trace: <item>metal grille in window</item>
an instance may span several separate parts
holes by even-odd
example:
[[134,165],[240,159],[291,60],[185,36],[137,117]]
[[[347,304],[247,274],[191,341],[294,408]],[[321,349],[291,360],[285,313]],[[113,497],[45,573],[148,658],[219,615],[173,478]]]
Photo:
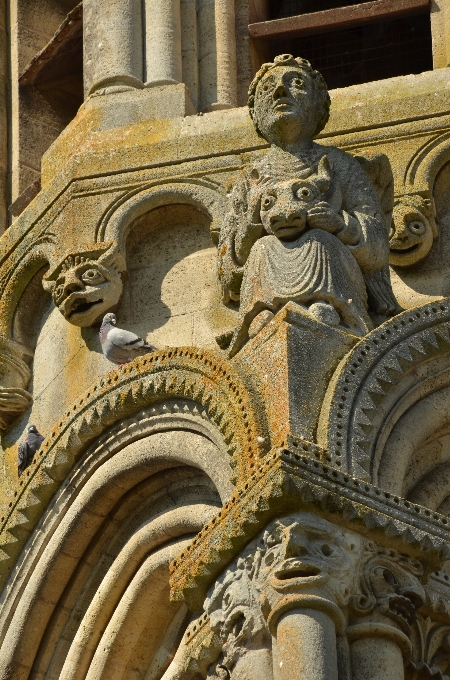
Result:
[[372,0],[269,0],[270,19],[275,19],[320,11],[330,9],[359,4]]
[[430,19],[428,15],[422,15],[382,22],[324,34],[270,41],[271,58],[279,54],[288,53],[308,59],[316,69],[322,73],[330,89],[404,75],[419,73],[432,69],[432,53]]

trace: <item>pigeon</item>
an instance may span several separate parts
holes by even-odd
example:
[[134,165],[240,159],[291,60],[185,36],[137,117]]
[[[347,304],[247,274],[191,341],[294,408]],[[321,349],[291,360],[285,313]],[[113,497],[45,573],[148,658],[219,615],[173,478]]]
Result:
[[28,425],[28,434],[25,440],[20,443],[18,449],[18,473],[19,477],[31,463],[35,454],[40,448],[44,438],[38,431],[35,425]]
[[135,357],[144,355],[156,351],[157,348],[131,332],[116,327],[116,317],[114,313],[107,313],[104,317],[100,328],[99,335],[103,353],[108,360],[120,366],[133,360]]

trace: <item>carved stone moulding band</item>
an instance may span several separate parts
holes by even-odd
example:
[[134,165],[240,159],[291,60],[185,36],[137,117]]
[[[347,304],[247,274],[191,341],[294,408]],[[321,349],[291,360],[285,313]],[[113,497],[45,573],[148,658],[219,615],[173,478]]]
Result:
[[[417,388],[417,370],[420,365],[429,365],[428,376],[433,372],[431,362],[438,362],[436,373],[446,367],[450,368],[450,298],[428,304],[413,310],[404,312],[384,323],[359,342],[342,361],[330,383],[323,405],[318,430],[318,443],[329,451],[333,464],[366,481],[377,482],[374,466],[377,449],[382,449],[382,430],[392,408],[404,399],[411,388]],[[424,377],[418,380],[424,384]]]
[[2,565],[1,585],[56,489],[88,446],[113,424],[153,403],[174,398],[189,399],[201,405],[220,432],[229,452],[231,466],[235,468],[235,477],[242,482],[251,474],[264,454],[267,437],[265,426],[243,382],[230,363],[212,352],[186,347],[159,351],[139,358],[95,382],[77,401],[50,433],[32,464],[11,494],[11,500],[6,503],[1,514],[0,542]]
[[217,242],[219,227],[225,211],[225,197],[219,186],[208,180],[196,178],[184,178],[178,181],[174,178],[168,178],[163,184],[159,181],[136,188],[122,196],[108,210],[98,227],[96,236],[97,240],[117,240],[123,249],[128,229],[132,222],[145,213],[161,206],[171,204],[188,203],[208,214],[212,221],[211,228],[213,239]]
[[205,526],[188,547],[171,565],[171,597],[175,600],[184,600],[192,610],[200,610],[208,588],[230,562],[274,517],[294,511],[319,512],[321,516],[366,536],[382,545],[392,547],[422,561],[427,571],[435,570],[450,553],[450,537],[447,518],[367,484],[305,455],[294,449],[278,449],[272,452],[246,482],[238,487],[219,513]]

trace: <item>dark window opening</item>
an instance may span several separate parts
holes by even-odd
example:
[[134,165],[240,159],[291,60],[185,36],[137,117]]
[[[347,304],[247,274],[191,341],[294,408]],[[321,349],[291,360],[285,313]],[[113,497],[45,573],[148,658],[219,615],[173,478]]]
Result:
[[271,40],[268,45],[271,60],[278,54],[289,53],[308,59],[316,69],[322,73],[330,89],[342,87],[399,76],[419,73],[432,69],[432,53],[431,28],[429,15],[420,15],[355,27],[339,31],[322,34]]
[[276,19],[308,13],[317,12],[324,10],[339,8],[345,6],[361,4],[365,2],[369,2],[372,0],[269,0],[269,19]]
[[[65,9],[71,9],[51,39],[29,63],[19,77],[19,121],[24,140],[20,150],[24,169],[21,176],[21,192],[9,208],[11,216],[16,217],[22,212],[40,190],[39,170],[42,156],[75,116],[83,101],[82,4],[76,4],[76,0],[66,0],[60,4]],[[26,166],[27,161],[31,169],[27,175]],[[30,183],[32,177],[39,176]]]

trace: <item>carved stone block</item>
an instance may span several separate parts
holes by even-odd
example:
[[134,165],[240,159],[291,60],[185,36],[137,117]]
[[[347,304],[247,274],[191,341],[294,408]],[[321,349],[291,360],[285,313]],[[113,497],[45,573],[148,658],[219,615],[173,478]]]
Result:
[[289,302],[259,334],[248,343],[234,360],[244,367],[265,402],[274,445],[281,444],[289,432],[312,442],[325,391],[332,374],[340,360],[345,356],[360,338],[340,328],[334,328],[313,318],[302,306]]

